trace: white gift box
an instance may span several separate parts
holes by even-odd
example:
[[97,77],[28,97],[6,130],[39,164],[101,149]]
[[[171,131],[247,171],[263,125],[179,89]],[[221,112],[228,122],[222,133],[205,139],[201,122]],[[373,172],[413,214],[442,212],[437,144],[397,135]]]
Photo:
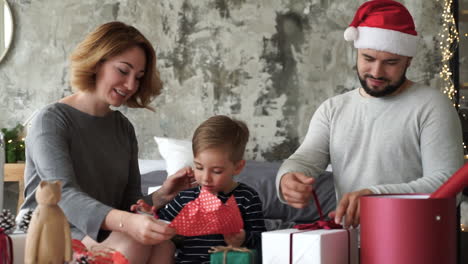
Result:
[[[272,231],[262,233],[262,258],[264,264],[288,264],[286,263],[300,264],[358,264],[358,251],[357,232],[353,229],[347,230],[343,229],[323,230],[325,229],[315,230],[284,229]],[[290,262],[290,253],[292,253],[292,262]],[[350,255],[350,261],[347,259]]]
[[26,233],[18,232],[20,231],[15,231],[15,232],[9,235],[11,237],[13,246],[13,256],[14,264],[24,264],[24,255],[25,251]]

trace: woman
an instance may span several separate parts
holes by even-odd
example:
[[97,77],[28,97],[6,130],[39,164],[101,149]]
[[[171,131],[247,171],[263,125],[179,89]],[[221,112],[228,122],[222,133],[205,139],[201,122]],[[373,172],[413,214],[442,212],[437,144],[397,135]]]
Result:
[[[110,109],[123,105],[136,108],[149,108],[149,103],[160,93],[162,86],[156,66],[155,52],[150,42],[135,28],[119,22],[112,22],[100,26],[92,32],[80,43],[71,56],[71,84],[76,92],[42,109],[37,115],[28,131],[26,157],[26,182],[25,193],[26,197],[22,209],[35,208],[37,204],[35,200],[35,191],[40,181],[60,180],[62,184],[62,198],[59,204],[70,222],[73,238],[80,239],[89,247],[98,243],[122,252],[133,263],[152,263],[156,260],[166,263],[162,256],[172,257],[166,252],[173,249],[165,241],[174,235],[174,230],[161,221],[149,216],[129,213],[130,206],[142,197],[138,164],[138,148],[133,126],[121,112]],[[168,179],[160,190],[147,197],[157,207],[161,207],[173,198],[180,190],[193,187],[193,173],[187,169],[179,171]]]

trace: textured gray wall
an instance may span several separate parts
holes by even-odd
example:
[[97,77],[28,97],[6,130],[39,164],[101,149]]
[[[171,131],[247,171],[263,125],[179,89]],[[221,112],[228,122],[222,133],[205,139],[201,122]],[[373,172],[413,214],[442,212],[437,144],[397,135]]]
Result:
[[[152,159],[159,157],[153,135],[188,139],[197,125],[213,114],[227,114],[246,121],[250,128],[252,136],[248,146],[247,159],[276,160],[285,158],[295,150],[307,131],[308,123],[317,106],[327,98],[359,86],[355,71],[355,49],[343,40],[343,31],[351,20],[357,7],[364,1],[315,0],[127,0],[118,1],[68,0],[10,0],[16,27],[12,48],[0,66],[0,127],[11,127],[27,118],[34,110],[70,94],[68,55],[87,33],[103,22],[118,20],[132,24],[141,30],[155,45],[159,59],[158,64],[165,86],[163,94],[151,104],[157,109],[155,113],[145,110],[121,109],[135,125],[140,145],[140,158]],[[440,56],[437,46],[437,35],[441,25],[439,1],[409,0],[403,2],[414,16],[421,39],[421,47],[408,73],[410,79],[437,86],[441,84],[438,78]]]

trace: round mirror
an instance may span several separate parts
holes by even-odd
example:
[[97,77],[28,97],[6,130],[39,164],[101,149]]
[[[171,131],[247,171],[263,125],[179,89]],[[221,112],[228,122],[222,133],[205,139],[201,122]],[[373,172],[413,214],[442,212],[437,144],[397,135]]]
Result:
[[0,61],[2,61],[9,49],[10,45],[12,41],[14,24],[13,23],[13,19],[11,10],[9,5],[7,1],[5,0],[0,0]]

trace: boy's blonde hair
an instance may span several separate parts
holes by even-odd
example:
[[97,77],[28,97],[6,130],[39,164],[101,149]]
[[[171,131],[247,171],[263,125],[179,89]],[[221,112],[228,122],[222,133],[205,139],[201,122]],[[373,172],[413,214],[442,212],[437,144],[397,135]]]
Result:
[[194,156],[207,149],[222,147],[225,147],[230,154],[230,160],[235,163],[243,159],[244,153],[249,137],[249,131],[247,125],[242,121],[230,118],[230,117],[222,115],[218,115],[209,118],[201,124],[199,126],[195,131],[192,140],[192,148]]
[[120,22],[115,21],[104,24],[100,26],[86,36],[84,40],[78,45],[71,55],[71,86],[81,91],[94,91],[96,82],[96,71],[98,64],[103,62],[108,59],[122,53],[128,49],[136,46],[142,48],[146,57],[145,73],[140,82],[137,92],[125,102],[126,106],[134,108],[144,108],[153,109],[148,106],[151,101],[162,92],[162,83],[156,65],[156,55],[152,45],[143,34],[133,27]]

